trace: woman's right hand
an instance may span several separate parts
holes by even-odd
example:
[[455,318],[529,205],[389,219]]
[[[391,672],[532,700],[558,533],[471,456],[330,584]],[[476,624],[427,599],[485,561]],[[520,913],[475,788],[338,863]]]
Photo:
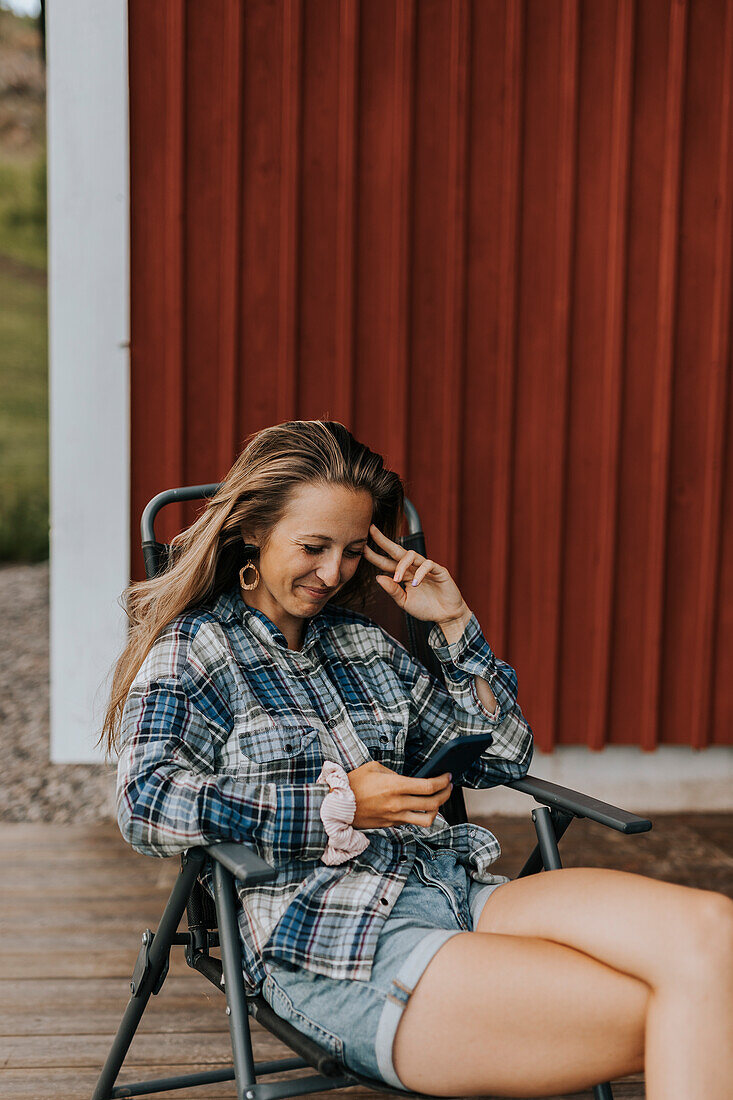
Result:
[[410,823],[425,826],[432,824],[440,807],[450,796],[452,789],[448,772],[434,778],[417,778],[404,776],[384,766],[377,761],[370,761],[347,773],[349,782],[356,799],[356,812],[352,823],[355,828],[366,829],[392,826],[401,823]]

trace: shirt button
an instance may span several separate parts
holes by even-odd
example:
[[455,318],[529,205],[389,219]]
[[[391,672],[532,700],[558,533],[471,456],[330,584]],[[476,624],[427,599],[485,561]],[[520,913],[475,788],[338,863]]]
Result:
[[389,904],[389,900],[385,898],[381,898],[380,901],[382,904],[387,905]]
[[389,740],[388,739],[387,735],[380,735],[380,741],[384,743],[385,743]]
[[408,856],[406,855],[401,855],[399,858],[399,862],[407,862],[408,860]]

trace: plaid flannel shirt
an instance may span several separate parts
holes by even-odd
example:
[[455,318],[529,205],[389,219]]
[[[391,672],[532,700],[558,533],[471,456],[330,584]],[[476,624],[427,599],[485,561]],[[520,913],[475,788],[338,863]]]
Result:
[[[347,772],[375,758],[400,774],[412,775],[440,746],[460,735],[491,731],[494,743],[455,781],[469,788],[487,788],[527,774],[533,751],[533,734],[517,703],[517,678],[513,668],[493,655],[474,614],[459,640],[450,644],[436,623],[428,640],[442,665],[442,684],[385,630],[362,614],[329,604],[307,621],[302,650],[290,650],[283,634],[261,611],[246,606],[237,587],[219,596],[210,607],[182,615],[161,632],[137,674],[124,705],[117,791],[118,822],[124,837],[139,853],[168,857],[193,846],[224,840],[245,842],[279,872],[271,883],[248,887],[237,881],[245,983],[249,994],[259,992],[271,957],[335,978],[368,980],[379,934],[412,868],[445,891],[463,925],[459,902],[430,872],[431,852],[449,847],[474,880],[489,883],[509,880],[488,870],[501,851],[491,831],[468,823],[450,826],[439,812],[430,826],[408,824],[365,830],[370,842],[363,853],[333,868],[319,860],[329,840],[318,812],[329,786],[315,782],[325,760],[336,760]],[[499,705],[491,716],[477,696],[474,674],[488,681]],[[209,869],[201,879],[211,889]]]

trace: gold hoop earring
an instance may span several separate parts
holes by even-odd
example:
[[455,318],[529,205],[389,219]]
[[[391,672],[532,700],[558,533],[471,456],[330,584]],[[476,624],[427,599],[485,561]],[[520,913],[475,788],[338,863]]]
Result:
[[[260,580],[260,573],[255,563],[251,561],[240,569],[239,576],[240,587],[243,589],[250,590],[256,588]],[[245,572],[249,569],[254,569],[255,579],[250,583],[245,583],[244,576]]]

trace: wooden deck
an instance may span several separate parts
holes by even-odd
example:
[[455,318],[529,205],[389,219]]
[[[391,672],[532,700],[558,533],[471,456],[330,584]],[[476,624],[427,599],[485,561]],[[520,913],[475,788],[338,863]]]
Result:
[[[142,929],[155,929],[178,865],[176,860],[161,861],[138,856],[124,844],[113,821],[100,826],[0,825],[0,930],[0,1093],[5,1100],[44,1100],[49,1097],[88,1100],[125,1004]],[[560,846],[565,865],[613,867],[733,895],[733,814],[654,816],[653,832],[629,838],[586,821],[575,821]],[[170,975],[160,996],[152,1000],[119,1082],[230,1064],[225,1001],[203,978],[187,969],[180,949],[174,949]],[[496,869],[513,878],[531,847],[534,835],[530,817],[481,819],[498,835],[504,851]],[[256,1061],[292,1053],[252,1021]],[[232,1083],[157,1095],[185,1098],[235,1096]],[[616,1100],[639,1100],[645,1095],[641,1077],[614,1083]],[[344,1092],[377,1096],[361,1088],[312,1095],[336,1097]]]

